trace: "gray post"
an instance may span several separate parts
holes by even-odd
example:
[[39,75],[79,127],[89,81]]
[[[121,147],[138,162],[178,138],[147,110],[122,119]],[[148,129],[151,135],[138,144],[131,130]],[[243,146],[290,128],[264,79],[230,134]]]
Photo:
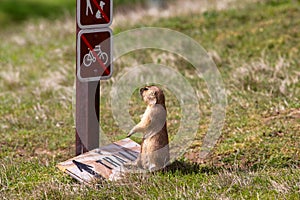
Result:
[[77,77],[76,84],[76,155],[79,155],[90,150],[94,149],[99,147],[99,92],[100,85],[99,81],[93,82],[80,82]]

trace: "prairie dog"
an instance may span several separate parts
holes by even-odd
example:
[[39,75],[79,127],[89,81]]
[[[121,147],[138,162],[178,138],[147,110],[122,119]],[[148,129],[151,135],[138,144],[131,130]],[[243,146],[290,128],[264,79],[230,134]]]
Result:
[[143,137],[141,145],[141,152],[134,164],[135,165],[140,168],[145,169],[152,171],[165,167],[168,163],[170,158],[169,153],[169,143],[166,122],[167,113],[165,105],[165,97],[163,91],[159,88],[155,86],[148,86],[140,89],[140,94],[143,100],[147,105],[147,107],[140,121],[137,125],[133,127],[127,136],[129,137],[135,133],[139,132],[143,133]]

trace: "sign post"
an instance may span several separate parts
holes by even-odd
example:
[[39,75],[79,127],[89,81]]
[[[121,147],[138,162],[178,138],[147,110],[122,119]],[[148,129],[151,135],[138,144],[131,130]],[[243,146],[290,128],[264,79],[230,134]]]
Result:
[[112,31],[108,28],[112,21],[112,0],[77,0],[77,10],[76,15],[77,33],[76,68],[76,155],[78,155],[88,151],[99,147],[99,121],[100,87],[100,79],[108,79],[112,74],[112,44],[111,39]]

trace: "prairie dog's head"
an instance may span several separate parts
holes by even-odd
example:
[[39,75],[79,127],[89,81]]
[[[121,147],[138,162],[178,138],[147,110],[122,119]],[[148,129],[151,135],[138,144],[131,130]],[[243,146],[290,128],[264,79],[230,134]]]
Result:
[[145,102],[149,105],[160,104],[164,106],[165,106],[165,98],[164,94],[162,90],[156,86],[147,86],[145,87],[140,89],[140,93],[144,102]]

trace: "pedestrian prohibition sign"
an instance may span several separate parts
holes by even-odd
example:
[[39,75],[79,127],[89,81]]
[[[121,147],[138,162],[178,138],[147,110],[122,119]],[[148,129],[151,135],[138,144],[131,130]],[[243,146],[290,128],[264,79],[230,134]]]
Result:
[[108,27],[112,22],[112,0],[79,0],[81,1],[77,1],[77,21],[79,28],[83,29],[90,28],[95,28]]

